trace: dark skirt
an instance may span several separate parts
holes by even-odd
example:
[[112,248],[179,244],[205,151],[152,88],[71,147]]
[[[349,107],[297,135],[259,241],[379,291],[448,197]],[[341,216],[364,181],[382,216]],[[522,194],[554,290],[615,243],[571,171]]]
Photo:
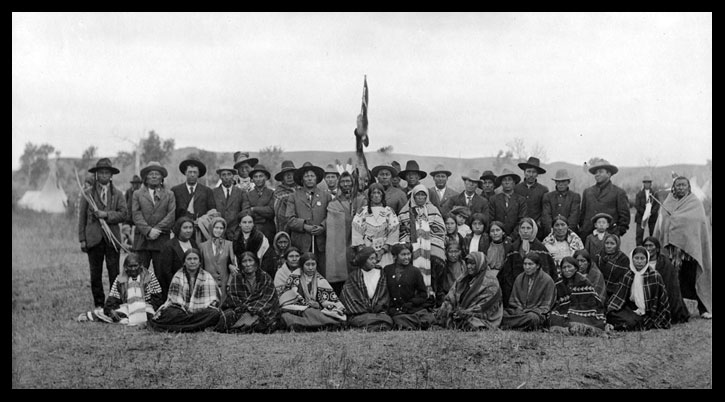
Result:
[[304,330],[311,330],[328,329],[341,328],[346,323],[322,313],[321,310],[310,307],[300,312],[282,312],[282,318],[284,323],[288,329],[297,331]]
[[528,331],[538,330],[545,327],[547,323],[546,318],[534,312],[515,313],[510,310],[504,310],[501,326],[502,329],[514,329]]
[[425,309],[421,309],[413,313],[406,313],[394,315],[392,317],[395,329],[404,330],[409,330],[428,329],[435,321],[435,317],[432,313]]
[[201,331],[206,328],[216,326],[219,320],[220,312],[218,309],[210,307],[193,313],[189,313],[176,306],[171,305],[160,312],[159,316],[149,322],[149,325],[153,328],[160,331],[175,332],[192,332]]
[[366,328],[367,330],[374,331],[389,330],[393,328],[394,322],[392,318],[388,314],[383,312],[384,313],[365,313],[347,317],[351,327],[362,328]]
[[279,321],[275,319],[252,314],[248,312],[240,312],[241,309],[230,309],[222,311],[215,329],[216,332],[235,333],[272,333],[279,327]]
[[637,315],[634,311],[627,303],[619,311],[612,311],[607,314],[607,323],[611,324],[615,330],[622,331],[636,331],[644,329],[644,316]]

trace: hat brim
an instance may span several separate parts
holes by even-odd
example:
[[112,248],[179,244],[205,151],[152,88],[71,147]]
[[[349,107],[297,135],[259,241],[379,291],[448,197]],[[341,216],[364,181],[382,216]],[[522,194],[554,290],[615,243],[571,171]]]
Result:
[[445,170],[436,170],[438,171],[434,171],[430,172],[430,175],[433,176],[438,175],[436,174],[442,173],[449,177],[452,175],[452,172]]
[[495,186],[498,187],[500,186],[503,179],[503,178],[508,177],[512,177],[514,180],[515,184],[517,184],[521,181],[521,177],[515,173],[511,173],[509,174],[502,175],[497,177],[495,181]]
[[249,164],[252,168],[258,164],[259,160],[256,158],[249,158],[238,162],[233,165],[235,169],[239,169],[240,166],[245,163]]
[[462,176],[462,178],[465,182],[465,180],[470,180],[470,181],[478,183],[480,185],[484,184],[483,183],[482,180],[474,178],[472,178],[468,176]]
[[604,213],[598,213],[591,218],[591,222],[594,223],[600,218],[606,218],[610,225],[611,225],[613,221],[613,217],[611,215]]
[[99,170],[103,169],[107,169],[111,171],[113,173],[111,174],[116,174],[120,173],[120,170],[114,167],[110,166],[102,166],[98,167],[93,167],[87,170],[91,173],[95,173]]
[[306,166],[297,169],[294,174],[294,179],[295,183],[301,186],[303,185],[302,180],[303,175],[308,171],[313,171],[317,178],[317,184],[321,183],[324,178],[324,171],[321,167],[313,166]]
[[550,180],[556,181],[554,182],[561,181],[571,181],[572,179],[568,177],[564,177],[566,178],[553,178]]
[[615,165],[599,165],[591,167],[588,169],[591,174],[595,174],[598,169],[606,169],[610,171],[612,175],[616,174],[618,173],[618,169]]
[[264,173],[267,177],[267,181],[271,179],[271,174],[269,171],[262,169],[254,169],[249,172],[249,176],[252,177],[256,172],[260,172]]
[[427,177],[427,173],[423,171],[419,170],[404,170],[399,173],[398,176],[400,179],[405,180],[407,181],[406,177],[407,173],[411,172],[415,172],[419,173],[419,180],[421,180]]
[[233,174],[238,174],[238,172],[236,169],[230,168],[219,168],[221,169],[217,169],[216,172],[217,175],[221,175],[222,172],[227,171],[231,172]]
[[393,176],[398,176],[398,172],[396,168],[392,166],[386,165],[378,165],[380,166],[375,166],[371,171],[373,177],[377,177],[379,172],[382,170],[386,170],[390,171],[392,177]]
[[493,175],[484,175],[479,178],[482,181],[486,179],[489,179],[495,182],[497,176]]
[[545,174],[546,172],[546,170],[538,166],[526,163],[520,163],[519,162],[518,167],[525,171],[528,168],[534,168],[540,174]]
[[336,171],[326,171],[324,172],[325,176],[329,174],[333,174],[337,176],[338,178],[340,177],[340,173]]
[[168,175],[167,169],[161,166],[150,166],[142,169],[141,170],[140,174],[142,178],[142,182],[148,174],[152,171],[156,171],[160,173],[165,179]]
[[206,173],[207,169],[205,165],[202,162],[194,160],[185,160],[180,163],[179,168],[182,174],[186,174],[186,170],[189,165],[191,165],[195,166],[199,168],[199,177],[203,177]]
[[294,172],[298,169],[294,168],[284,168],[274,176],[274,179],[277,181],[282,182],[284,174],[288,172]]

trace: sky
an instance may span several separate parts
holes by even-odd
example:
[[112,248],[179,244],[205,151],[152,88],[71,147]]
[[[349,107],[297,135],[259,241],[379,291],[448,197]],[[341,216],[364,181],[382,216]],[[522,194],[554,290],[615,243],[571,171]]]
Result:
[[12,13],[12,167],[17,170],[26,142],[52,144],[65,157],[79,157],[91,145],[98,147],[98,155],[113,157],[153,129],[163,139],[174,137],[176,148],[192,146],[216,152],[251,151],[276,145],[287,151],[317,150],[354,151],[353,132],[361,100],[364,75],[369,85],[369,153],[390,144],[396,153],[467,158],[494,156],[515,138],[522,138],[528,150],[543,149],[546,162],[564,161],[579,164],[597,155],[618,166],[665,165],[680,163],[705,164],[712,156],[712,13],[112,13]]

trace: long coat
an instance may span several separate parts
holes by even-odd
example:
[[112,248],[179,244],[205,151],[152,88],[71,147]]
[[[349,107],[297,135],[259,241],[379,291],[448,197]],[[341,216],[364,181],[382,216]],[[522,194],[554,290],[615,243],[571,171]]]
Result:
[[310,250],[312,243],[312,235],[304,231],[303,224],[314,225],[321,225],[325,230],[320,234],[315,237],[315,249],[324,252],[326,247],[326,227],[327,207],[330,200],[330,194],[316,187],[310,192],[313,192],[312,202],[308,201],[308,196],[309,190],[302,188],[296,190],[293,194],[289,195],[286,204],[286,215],[288,219],[288,228],[290,232],[291,240],[292,245],[298,247],[303,253]]
[[[646,207],[646,194],[644,188],[636,194],[635,201],[635,207],[636,211],[635,220],[636,223],[641,224]],[[656,221],[658,215],[660,203],[652,199],[651,214],[650,212],[649,222],[651,223]],[[650,190],[650,196],[657,199],[658,201],[660,200],[655,191]]]
[[[146,186],[143,186],[134,192],[133,197],[133,219],[135,227],[134,244],[134,250],[139,251],[139,250],[160,251],[163,246],[170,238],[169,234],[175,221],[174,213],[175,209],[175,198],[172,192],[160,186],[157,190],[157,194],[159,199],[154,205],[149,190]],[[156,240],[151,240],[147,238],[149,232],[152,228],[157,228],[163,232]]]
[[562,193],[558,191],[552,191],[544,194],[542,204],[541,224],[543,233],[547,235],[550,233],[553,226],[553,218],[559,215],[566,217],[569,228],[578,233],[578,229],[580,213],[581,196],[577,193],[568,190]]
[[504,225],[504,230],[505,234],[511,236],[513,233],[518,223],[527,213],[527,208],[526,199],[516,193],[512,193],[508,203],[508,208],[506,205],[506,196],[504,193],[500,193],[493,196],[489,205],[489,221],[491,222],[495,220],[502,222]]
[[183,216],[187,216],[193,220],[196,220],[199,216],[203,216],[210,210],[216,208],[214,197],[212,189],[198,182],[197,182],[194,195],[194,214],[188,214],[187,209],[192,197],[188,190],[187,184],[185,182],[171,188],[172,191],[175,197],[175,220],[177,220]]
[[255,188],[248,192],[243,192],[243,206],[242,215],[249,211],[254,220],[256,226],[267,238],[270,243],[272,242],[276,233],[274,203],[275,202],[273,190],[265,187],[260,192]]
[[542,212],[542,203],[544,195],[549,192],[549,189],[545,186],[537,182],[529,188],[526,183],[522,181],[514,187],[514,192],[522,196],[526,200],[527,208],[526,216],[531,217],[539,226]]
[[241,212],[243,208],[243,191],[236,186],[232,184],[230,196],[227,198],[225,194],[225,190],[223,186],[219,186],[213,189],[212,190],[216,209],[225,220],[227,224],[224,238],[228,240],[233,240],[233,235],[240,222]]
[[485,223],[486,231],[489,227],[490,220],[489,213],[489,202],[486,198],[474,193],[469,206],[466,204],[466,200],[465,191],[464,191],[449,200],[445,207],[450,211],[456,206],[466,206],[471,210],[471,214],[478,213],[482,213],[487,221]]
[[597,214],[603,212],[613,216],[613,222],[607,232],[618,234],[620,237],[626,233],[628,229],[630,221],[630,215],[629,204],[626,193],[623,189],[614,185],[610,180],[602,185],[596,184],[584,190],[582,199],[580,225],[581,233],[587,234],[592,233],[594,226],[590,219]]
[[[109,194],[107,197],[108,205],[104,206],[101,201],[97,186],[94,186],[85,192],[92,198],[100,209],[108,213],[107,222],[112,234],[120,241],[121,240],[120,231],[118,224],[124,222],[127,217],[127,208],[125,199],[122,193],[110,183],[109,186]],[[88,248],[92,247],[99,244],[105,236],[102,229],[100,222],[94,215],[90,206],[85,197],[81,197],[80,204],[78,229],[80,242],[85,241]]]
[[[429,189],[429,200],[433,205],[437,207],[442,215],[445,215],[451,211],[448,209],[447,204],[449,201],[459,195],[459,193],[453,190],[448,187],[446,187],[441,199],[438,194],[435,186],[430,188]],[[487,216],[487,210],[486,213]]]
[[[178,238],[167,240],[167,241],[162,248],[160,254],[160,266],[158,270],[154,269],[159,274],[157,279],[162,289],[163,300],[166,300],[171,282],[176,272],[180,270],[184,264],[184,252],[179,243]],[[191,246],[198,249],[195,238],[190,239]]]

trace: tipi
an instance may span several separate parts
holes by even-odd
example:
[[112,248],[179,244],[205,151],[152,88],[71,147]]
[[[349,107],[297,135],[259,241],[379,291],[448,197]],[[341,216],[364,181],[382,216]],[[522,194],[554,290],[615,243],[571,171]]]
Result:
[[27,191],[18,202],[19,206],[37,211],[42,211],[52,213],[65,213],[68,200],[66,194],[58,182],[57,177],[57,158],[49,160],[50,171],[43,188],[39,191]]

